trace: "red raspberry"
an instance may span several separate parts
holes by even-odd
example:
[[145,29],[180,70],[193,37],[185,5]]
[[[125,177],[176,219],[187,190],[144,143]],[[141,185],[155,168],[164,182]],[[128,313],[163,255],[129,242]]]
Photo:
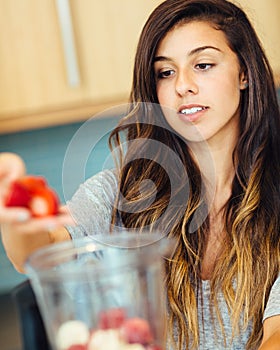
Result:
[[120,328],[121,326],[124,322],[126,318],[126,313],[124,309],[122,308],[114,308],[104,311],[102,311],[99,316],[98,328],[101,329],[113,329]]
[[131,318],[126,320],[123,324],[120,330],[121,334],[121,335],[127,343],[139,343],[143,345],[151,343],[153,340],[153,336],[148,322],[144,319],[135,317],[136,318]]
[[79,345],[81,344],[75,344],[77,345],[72,345],[66,350],[87,350],[87,345],[81,345],[83,344]]

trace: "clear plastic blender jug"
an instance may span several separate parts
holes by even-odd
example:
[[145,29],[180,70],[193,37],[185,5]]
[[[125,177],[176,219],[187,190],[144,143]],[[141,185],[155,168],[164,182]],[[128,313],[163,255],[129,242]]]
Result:
[[168,256],[172,245],[170,240],[155,234],[142,234],[122,232],[117,234],[97,236],[93,239],[89,238],[56,244],[39,250],[32,254],[26,264],[26,271],[30,278],[38,303],[51,345],[56,350],[152,350],[163,349],[164,343],[166,306],[164,262],[163,258]]

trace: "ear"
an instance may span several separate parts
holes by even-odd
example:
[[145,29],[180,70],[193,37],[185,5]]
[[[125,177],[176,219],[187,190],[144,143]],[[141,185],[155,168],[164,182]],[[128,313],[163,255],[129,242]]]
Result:
[[248,86],[248,81],[246,73],[243,70],[240,75],[239,86],[240,90],[243,90],[247,88]]

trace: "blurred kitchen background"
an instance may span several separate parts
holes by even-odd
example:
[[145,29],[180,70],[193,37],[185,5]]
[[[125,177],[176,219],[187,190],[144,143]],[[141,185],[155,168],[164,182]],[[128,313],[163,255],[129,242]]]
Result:
[[[105,1],[91,0],[0,0],[0,152],[8,151],[17,153],[24,158],[29,173],[45,176],[50,184],[58,193],[63,203],[77,189],[81,175],[80,168],[84,167],[83,179],[87,178],[111,164],[107,142],[108,134],[117,123],[120,115],[118,106],[127,103],[131,84],[133,60],[138,37],[145,20],[154,7],[163,1],[159,0],[109,0]],[[11,295],[14,288],[26,279],[25,275],[17,273],[7,258],[0,242],[0,350],[22,350],[19,323],[13,299]],[[278,88],[280,87],[280,0],[240,0],[235,2],[244,8],[254,23],[272,64]],[[90,147],[91,151],[84,160],[83,147]],[[63,175],[65,157],[68,161],[67,176]]]

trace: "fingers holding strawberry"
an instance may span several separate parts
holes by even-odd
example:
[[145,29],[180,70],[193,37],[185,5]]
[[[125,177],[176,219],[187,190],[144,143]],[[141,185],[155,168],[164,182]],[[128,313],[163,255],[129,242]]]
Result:
[[12,182],[9,189],[7,196],[5,198],[4,203],[6,207],[23,207],[29,209],[32,216],[35,217],[43,217],[53,215],[57,215],[59,207],[59,198],[53,189],[50,188],[44,178],[40,176],[34,176],[30,175],[28,176],[24,176]]
[[64,224],[70,221],[70,215],[64,211],[61,210],[59,198],[55,191],[51,188],[49,186],[45,178],[41,176],[27,175],[25,165],[22,159],[17,155],[13,153],[0,153],[0,224],[19,223],[30,221],[30,219],[52,217],[51,219],[58,224]]
[[[60,201],[57,194],[48,184],[45,178],[41,176],[25,175],[11,182],[9,186],[9,189],[3,199],[3,204],[7,211],[12,210],[15,212],[15,210],[21,210],[21,215],[27,215],[17,217],[17,221],[20,222],[26,221],[27,219],[46,218],[58,224],[65,224],[65,221],[73,223],[65,206],[62,210],[60,206]],[[0,220],[1,218],[1,212],[0,214]]]
[[6,194],[2,199],[2,206],[0,206],[1,237],[4,248],[8,257],[18,272],[24,272],[24,265],[27,258],[33,251],[49,244],[70,239],[70,235],[64,226],[74,224],[73,220],[66,207],[60,206],[59,198],[53,189],[49,187],[45,179],[37,176],[25,175],[11,182],[8,190]]

